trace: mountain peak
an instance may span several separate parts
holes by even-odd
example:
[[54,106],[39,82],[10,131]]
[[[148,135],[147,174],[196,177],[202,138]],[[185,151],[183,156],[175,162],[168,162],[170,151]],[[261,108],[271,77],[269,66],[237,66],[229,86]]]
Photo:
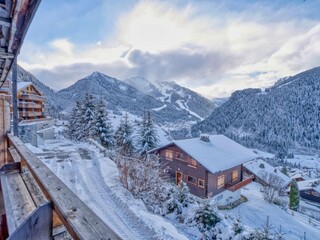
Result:
[[88,76],[91,77],[102,77],[100,76],[105,77],[106,77],[106,75],[98,71],[94,71],[91,75]]

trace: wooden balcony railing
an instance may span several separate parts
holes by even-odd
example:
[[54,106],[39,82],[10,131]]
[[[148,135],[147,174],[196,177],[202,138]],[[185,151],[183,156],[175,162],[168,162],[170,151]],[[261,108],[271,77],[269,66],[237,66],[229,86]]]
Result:
[[245,179],[240,182],[237,183],[233,185],[229,184],[227,184],[227,189],[233,192],[234,192],[238,190],[248,184],[251,183],[254,177],[253,175],[249,177],[250,178]]
[[36,104],[32,102],[19,102],[18,105],[19,108],[35,108]]
[[[16,227],[16,230],[9,229],[9,239],[27,239],[25,234],[29,234],[30,239],[50,239],[52,237],[45,238],[39,236],[48,236],[53,233],[51,228],[45,235],[39,235],[46,231],[45,226],[53,226],[49,223],[52,222],[52,216],[56,216],[61,222],[73,239],[90,239],[94,240],[101,239],[122,239],[104,222],[85,204],[40,160],[24,145],[18,137],[8,135],[8,144],[7,163],[1,167],[1,186],[6,187],[3,191],[6,213],[9,220],[8,225]],[[18,204],[16,209],[20,208],[33,210],[31,217],[24,216],[24,222],[20,218],[19,226],[12,221],[12,216],[8,216],[17,198],[26,198],[27,203],[29,200],[28,193],[32,192],[34,188],[39,188],[47,201],[35,207],[31,204],[27,205]],[[18,175],[22,176],[26,168],[35,184],[31,184],[25,178],[21,177],[13,178]],[[22,210],[12,211],[10,213],[20,213]],[[28,191],[20,193],[25,187]],[[14,184],[22,185],[15,188]],[[23,227],[24,224],[28,226]],[[38,228],[43,225],[44,227]]]
[[27,100],[43,101],[45,100],[45,97],[43,96],[32,94],[27,94],[23,93],[22,95],[21,93],[20,99]]

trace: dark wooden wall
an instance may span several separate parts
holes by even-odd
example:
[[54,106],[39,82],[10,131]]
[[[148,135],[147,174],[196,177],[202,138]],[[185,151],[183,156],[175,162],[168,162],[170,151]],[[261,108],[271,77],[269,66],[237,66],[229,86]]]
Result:
[[[158,152],[162,162],[166,164],[170,169],[170,174],[171,176],[174,180],[175,182],[176,176],[176,171],[183,173],[183,181],[187,184],[189,188],[191,193],[195,195],[203,198],[206,197],[206,185],[205,188],[198,187],[198,180],[199,178],[205,180],[206,173],[206,169],[200,164],[198,163],[196,168],[188,166],[188,164],[191,164],[191,157],[186,153],[179,148],[173,145],[168,147],[164,149],[159,150]],[[166,161],[165,154],[165,150],[172,150],[174,154],[173,155],[173,161],[167,160]],[[187,181],[187,177],[188,175],[196,178],[196,185],[193,184]],[[180,161],[182,160],[176,158],[176,152],[180,152],[184,154],[184,160],[186,161]]]
[[[155,153],[158,154],[162,162],[166,164],[170,169],[170,174],[175,182],[176,176],[176,171],[183,173],[183,181],[187,184],[189,188],[191,193],[199,197],[203,198],[209,196],[209,197],[214,196],[227,188],[227,184],[233,185],[236,184],[242,180],[242,165],[239,165],[224,171],[219,172],[214,174],[210,172],[203,166],[197,162],[197,168],[190,167],[192,157],[175,145],[171,145],[167,147],[156,151]],[[217,177],[225,173],[225,186],[217,190]],[[169,150],[173,151],[173,157],[172,161],[165,159],[165,150]],[[232,171],[238,169],[238,180],[232,183],[231,175]],[[187,175],[197,178],[197,183],[193,184],[187,181]],[[198,187],[198,178],[205,180],[205,188]],[[176,153],[180,152],[184,154],[184,162],[176,158]]]
[[[209,173],[208,176],[208,195],[209,197],[214,196],[220,193],[226,189],[228,184],[230,185],[234,185],[242,181],[242,165],[239,165],[232,168],[213,174],[214,173]],[[217,189],[217,178],[224,174],[225,176],[225,187],[223,187],[219,189]],[[233,182],[232,181],[232,174],[231,176],[233,170],[238,170],[238,180]]]

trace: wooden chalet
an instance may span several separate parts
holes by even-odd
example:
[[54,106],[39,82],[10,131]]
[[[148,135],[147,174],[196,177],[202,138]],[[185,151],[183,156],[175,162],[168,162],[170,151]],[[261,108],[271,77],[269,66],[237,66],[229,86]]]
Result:
[[19,121],[25,120],[44,119],[46,118],[45,106],[45,96],[30,82],[18,82],[17,85],[17,95],[18,103]]
[[240,196],[239,189],[252,181],[252,178],[243,179],[242,168],[242,164],[255,158],[256,156],[253,152],[230,139],[222,135],[203,135],[199,138],[196,138],[183,140],[179,140],[153,150],[149,152],[158,155],[163,163],[169,166],[171,175],[177,185],[183,180],[188,186],[191,193],[201,198],[218,196],[217,200],[223,205],[239,200]]
[[[41,0],[0,0],[0,118],[0,235],[0,239],[33,239],[37,240],[56,239],[121,239],[114,230],[105,223],[64,184],[52,171],[29,150],[17,136],[13,136],[10,132],[10,104],[11,96],[6,95],[8,89],[15,93],[17,92],[17,82],[16,61],[26,33]],[[13,95],[14,123],[17,119],[18,100]],[[8,74],[13,69],[12,79],[13,85],[5,84]],[[36,97],[32,99],[36,105],[41,103],[42,97],[38,102],[39,95],[35,94]],[[28,102],[31,98],[23,98],[23,91],[20,98]],[[32,86],[29,90],[32,95],[35,90]],[[37,108],[23,108],[25,109],[43,109]]]
[[297,182],[300,194],[300,197],[306,200],[320,204],[320,179],[312,179],[308,180],[302,181]]

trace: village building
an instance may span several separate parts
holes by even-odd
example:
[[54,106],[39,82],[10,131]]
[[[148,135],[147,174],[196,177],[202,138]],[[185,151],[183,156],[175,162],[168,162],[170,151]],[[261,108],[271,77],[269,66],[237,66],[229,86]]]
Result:
[[201,198],[210,197],[214,197],[219,205],[227,205],[240,200],[240,188],[252,181],[252,178],[243,179],[242,164],[256,158],[255,153],[223,135],[203,135],[199,138],[182,140],[178,140],[150,151],[149,153],[153,153],[159,156],[161,161],[169,167],[170,174],[177,185],[183,181],[188,185],[191,193]]
[[320,178],[316,179],[313,179],[302,181],[297,182],[301,198],[303,198],[303,199],[317,203],[320,203]]
[[19,121],[25,120],[29,120],[42,119],[46,118],[46,111],[45,96],[30,82],[18,82],[17,85],[17,95],[18,103],[19,117]]
[[253,180],[259,183],[264,186],[278,184],[282,189],[286,189],[291,183],[292,179],[283,173],[278,169],[272,166],[266,162],[259,158],[252,161],[246,162],[248,163],[243,164],[243,168],[244,172],[245,175],[254,176]]

